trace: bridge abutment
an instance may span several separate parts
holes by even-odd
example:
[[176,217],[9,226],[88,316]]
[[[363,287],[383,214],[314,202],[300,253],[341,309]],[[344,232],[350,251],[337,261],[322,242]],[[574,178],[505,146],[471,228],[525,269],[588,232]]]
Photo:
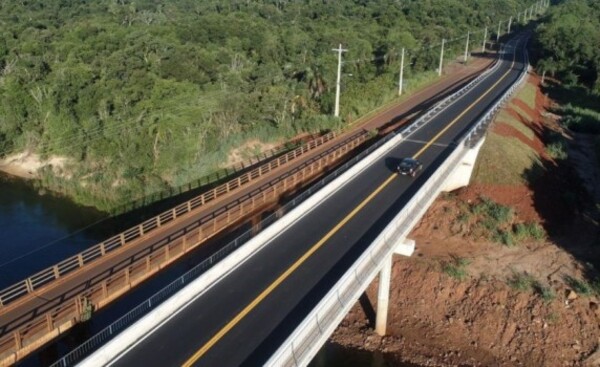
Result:
[[453,191],[462,187],[468,186],[479,152],[485,140],[485,137],[481,137],[475,146],[469,149],[464,157],[464,158],[445,182],[442,191],[447,192]]

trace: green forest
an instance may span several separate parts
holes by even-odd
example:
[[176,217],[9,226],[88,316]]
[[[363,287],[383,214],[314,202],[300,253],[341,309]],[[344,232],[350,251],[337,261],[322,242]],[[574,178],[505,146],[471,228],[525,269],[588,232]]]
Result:
[[536,30],[536,49],[539,53],[540,59],[537,64],[537,68],[544,72],[557,76],[562,82],[568,85],[583,85],[595,94],[600,94],[600,2],[595,0],[567,0],[549,9],[546,15]]
[[[264,142],[280,142],[301,133],[341,129],[352,121],[396,96],[400,48],[407,48],[411,65],[405,72],[408,89],[433,78],[442,37],[448,40],[464,38],[468,31],[479,46],[486,25],[492,40],[499,21],[505,21],[532,5],[534,0],[350,0],[342,1],[320,0],[208,0],[95,0],[8,0],[0,3],[0,157],[25,151],[47,156],[70,157],[68,172],[57,175],[47,168],[40,183],[46,188],[64,193],[78,202],[105,210],[169,187],[177,187],[224,167],[229,151],[252,139]],[[564,18],[559,10],[551,11],[550,22],[542,29],[538,40],[545,48],[541,62],[550,71],[581,81],[598,91],[598,2],[575,0],[564,3],[581,11],[587,22],[579,22],[579,15]],[[337,61],[333,49],[341,43],[345,47],[340,118],[332,118]],[[448,43],[448,61],[464,50],[463,40]],[[573,31],[579,43],[572,45],[567,41]],[[589,37],[575,27],[584,27],[596,36]]]
[[553,80],[548,82],[545,93],[558,102],[559,106],[555,111],[561,118],[561,124],[572,131],[596,135],[595,140],[597,155],[600,159],[600,2],[593,0],[565,0],[550,8],[537,25],[532,47],[536,57],[537,72]]

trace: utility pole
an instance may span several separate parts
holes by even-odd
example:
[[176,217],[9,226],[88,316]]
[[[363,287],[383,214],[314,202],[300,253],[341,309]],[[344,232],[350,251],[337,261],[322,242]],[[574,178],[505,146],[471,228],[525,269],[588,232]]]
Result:
[[511,32],[512,18],[513,20],[512,15],[509,19],[507,30],[507,33],[510,33]]
[[496,43],[499,44],[499,41],[501,29],[502,21],[499,21],[498,30],[497,32]]
[[334,51],[338,52],[338,59],[337,76],[336,87],[335,108],[334,115],[335,117],[339,117],[339,111],[340,93],[341,75],[342,57],[342,53],[347,51],[348,50],[342,48],[342,44],[340,43],[338,49],[332,49],[332,51]]
[[484,53],[485,55],[486,49],[487,33],[487,25],[484,30],[484,34],[482,48],[482,53]]
[[465,50],[464,59],[464,63],[466,64],[468,60],[468,53],[469,45],[470,31],[468,31],[467,36]]
[[401,55],[401,61],[399,77],[399,86],[398,93],[399,97],[402,93],[403,89],[403,74],[404,64],[405,48],[402,48]]
[[442,39],[441,49],[440,58],[438,73],[439,76],[443,75],[442,74],[443,59],[444,49],[445,39]]

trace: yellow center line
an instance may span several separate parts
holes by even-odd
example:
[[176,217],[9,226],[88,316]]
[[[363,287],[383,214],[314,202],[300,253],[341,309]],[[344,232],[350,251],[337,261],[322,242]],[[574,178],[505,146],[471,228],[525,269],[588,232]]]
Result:
[[396,172],[389,177],[374,191],[366,198],[320,240],[314,245],[291,266],[283,273],[257,297],[248,305],[216,334],[201,348],[182,365],[185,367],[189,367],[200,358],[216,343],[243,318],[249,313],[277,287],[284,281],[327,241],[342,227],[350,220],[366,205],[382,190],[397,176]]
[[417,158],[426,150],[443,134],[451,127],[478,103],[494,89],[499,83],[507,77],[515,63],[516,53],[513,53],[513,60],[511,66],[507,72],[483,94],[476,100],[471,104],[464,110],[443,129],[439,132],[412,157]]
[[[182,366],[185,367],[190,367],[199,359],[246,316],[276,288],[280,285],[311,256],[361,210],[392,181],[398,174],[393,173],[378,187],[322,238],[316,243],[293,264],[230,321],[222,328],[205,344],[190,357]],[[494,88],[509,74],[509,70],[493,85],[480,97],[465,110],[446,127],[425,145],[414,157],[417,157],[430,146],[461,117]],[[515,62],[514,56],[511,69]]]

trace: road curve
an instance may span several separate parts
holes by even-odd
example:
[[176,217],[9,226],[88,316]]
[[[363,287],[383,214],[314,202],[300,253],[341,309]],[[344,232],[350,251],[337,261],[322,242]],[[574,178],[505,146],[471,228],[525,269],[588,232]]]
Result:
[[[191,365],[196,366],[253,366],[262,365],[360,255],[455,147],[456,143],[467,130],[518,78],[524,65],[524,39],[520,38],[510,42],[506,52],[501,58],[499,67],[475,87],[373,164],[275,238],[266,246],[198,298],[180,310],[169,320],[112,362],[113,366],[129,366],[134,365],[157,366]],[[370,195],[392,175],[399,158],[417,155],[426,168],[414,179],[396,176],[375,195]],[[315,252],[298,265],[298,261],[313,245],[322,243]],[[367,197],[371,197],[361,209],[355,210]],[[348,220],[349,213],[355,213]]]

